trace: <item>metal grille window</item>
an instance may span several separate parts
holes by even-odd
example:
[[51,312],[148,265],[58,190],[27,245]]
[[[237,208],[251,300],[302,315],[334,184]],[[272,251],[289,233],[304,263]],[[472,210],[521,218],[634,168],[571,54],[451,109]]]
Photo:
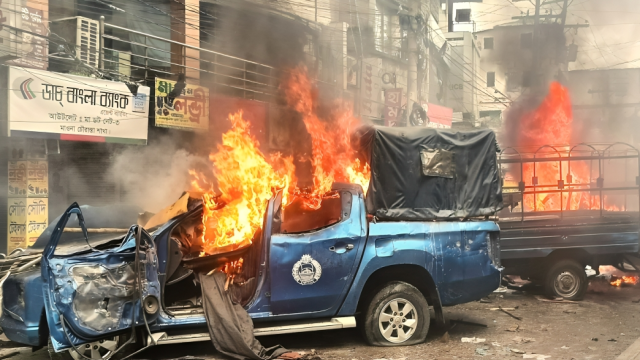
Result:
[[376,50],[395,57],[401,57],[403,44],[407,37],[407,32],[402,30],[400,24],[400,19],[398,15],[394,14],[387,15],[382,12],[376,7],[375,14],[375,25],[374,29],[375,35],[375,46]]

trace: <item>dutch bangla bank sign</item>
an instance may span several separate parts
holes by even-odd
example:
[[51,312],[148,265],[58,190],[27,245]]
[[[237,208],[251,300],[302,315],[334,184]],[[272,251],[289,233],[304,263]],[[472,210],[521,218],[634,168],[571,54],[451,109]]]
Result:
[[145,86],[139,86],[135,96],[125,83],[17,67],[9,67],[9,136],[37,138],[56,138],[62,140],[102,142],[136,144],[145,145],[147,141],[150,88]]

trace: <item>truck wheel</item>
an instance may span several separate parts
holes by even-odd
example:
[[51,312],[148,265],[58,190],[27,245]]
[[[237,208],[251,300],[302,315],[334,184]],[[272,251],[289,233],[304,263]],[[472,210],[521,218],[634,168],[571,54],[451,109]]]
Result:
[[588,282],[585,270],[581,264],[574,260],[560,260],[551,267],[547,274],[545,282],[545,291],[547,295],[554,298],[561,297],[567,300],[582,300],[588,287]]
[[365,340],[371,345],[378,346],[389,346],[412,345],[424,342],[429,328],[430,318],[428,303],[420,291],[410,284],[403,282],[391,282],[379,291],[372,299],[366,310],[363,329]]
[[[52,348],[51,338],[49,338],[48,345],[48,349],[49,355],[52,360],[71,360],[102,359],[109,358],[115,350],[129,338],[129,335],[122,335],[78,346],[78,348],[83,356],[80,355],[73,349],[57,352]],[[112,356],[111,359],[120,359],[135,351],[136,343],[131,343]]]

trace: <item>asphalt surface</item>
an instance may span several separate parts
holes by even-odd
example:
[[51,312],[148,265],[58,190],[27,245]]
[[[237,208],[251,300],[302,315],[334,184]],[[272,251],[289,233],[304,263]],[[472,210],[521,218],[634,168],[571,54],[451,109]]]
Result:
[[[419,345],[407,347],[371,347],[365,344],[357,329],[340,330],[261,337],[260,341],[266,346],[280,344],[292,350],[309,353],[314,350],[321,359],[454,359],[520,359],[524,358],[543,359],[614,359],[640,337],[640,285],[615,288],[605,283],[592,283],[584,301],[577,303],[555,303],[542,301],[536,288],[523,291],[508,290],[502,293],[495,293],[483,301],[446,308],[445,313],[451,322],[445,336],[445,329],[437,328],[432,324],[427,342]],[[175,359],[187,357],[193,359],[227,359],[215,351],[210,342],[159,346],[139,354],[135,359]],[[46,349],[34,351],[14,343],[0,341],[0,360],[49,359]],[[491,310],[500,307],[507,310],[519,320],[499,310]],[[462,342],[462,338],[476,338],[471,342]],[[473,324],[459,323],[454,320],[462,320]]]

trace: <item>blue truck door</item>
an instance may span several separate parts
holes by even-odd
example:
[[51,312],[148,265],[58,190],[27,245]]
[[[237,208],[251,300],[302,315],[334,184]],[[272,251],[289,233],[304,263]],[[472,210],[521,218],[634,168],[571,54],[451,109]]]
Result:
[[[46,315],[53,346],[57,351],[104,338],[111,334],[116,334],[132,327],[134,322],[142,324],[144,315],[149,323],[158,317],[159,285],[157,267],[158,262],[153,240],[147,232],[133,225],[119,247],[102,251],[81,252],[76,255],[56,255],[55,250],[68,220],[73,216],[77,219],[88,243],[88,235],[80,207],[74,202],[61,218],[44,250],[41,265],[41,272]],[[136,268],[135,252],[138,247],[138,264]],[[143,302],[148,315],[143,314]],[[139,247],[135,243],[144,244]]]
[[340,191],[341,213],[339,222],[314,231],[294,233],[287,233],[284,225],[280,233],[272,235],[270,258],[271,288],[271,310],[273,315],[280,315],[304,313],[315,313],[314,317],[331,316],[335,314],[343,300],[355,274],[356,260],[361,252],[366,232],[361,220],[364,211],[360,195],[347,191]]

